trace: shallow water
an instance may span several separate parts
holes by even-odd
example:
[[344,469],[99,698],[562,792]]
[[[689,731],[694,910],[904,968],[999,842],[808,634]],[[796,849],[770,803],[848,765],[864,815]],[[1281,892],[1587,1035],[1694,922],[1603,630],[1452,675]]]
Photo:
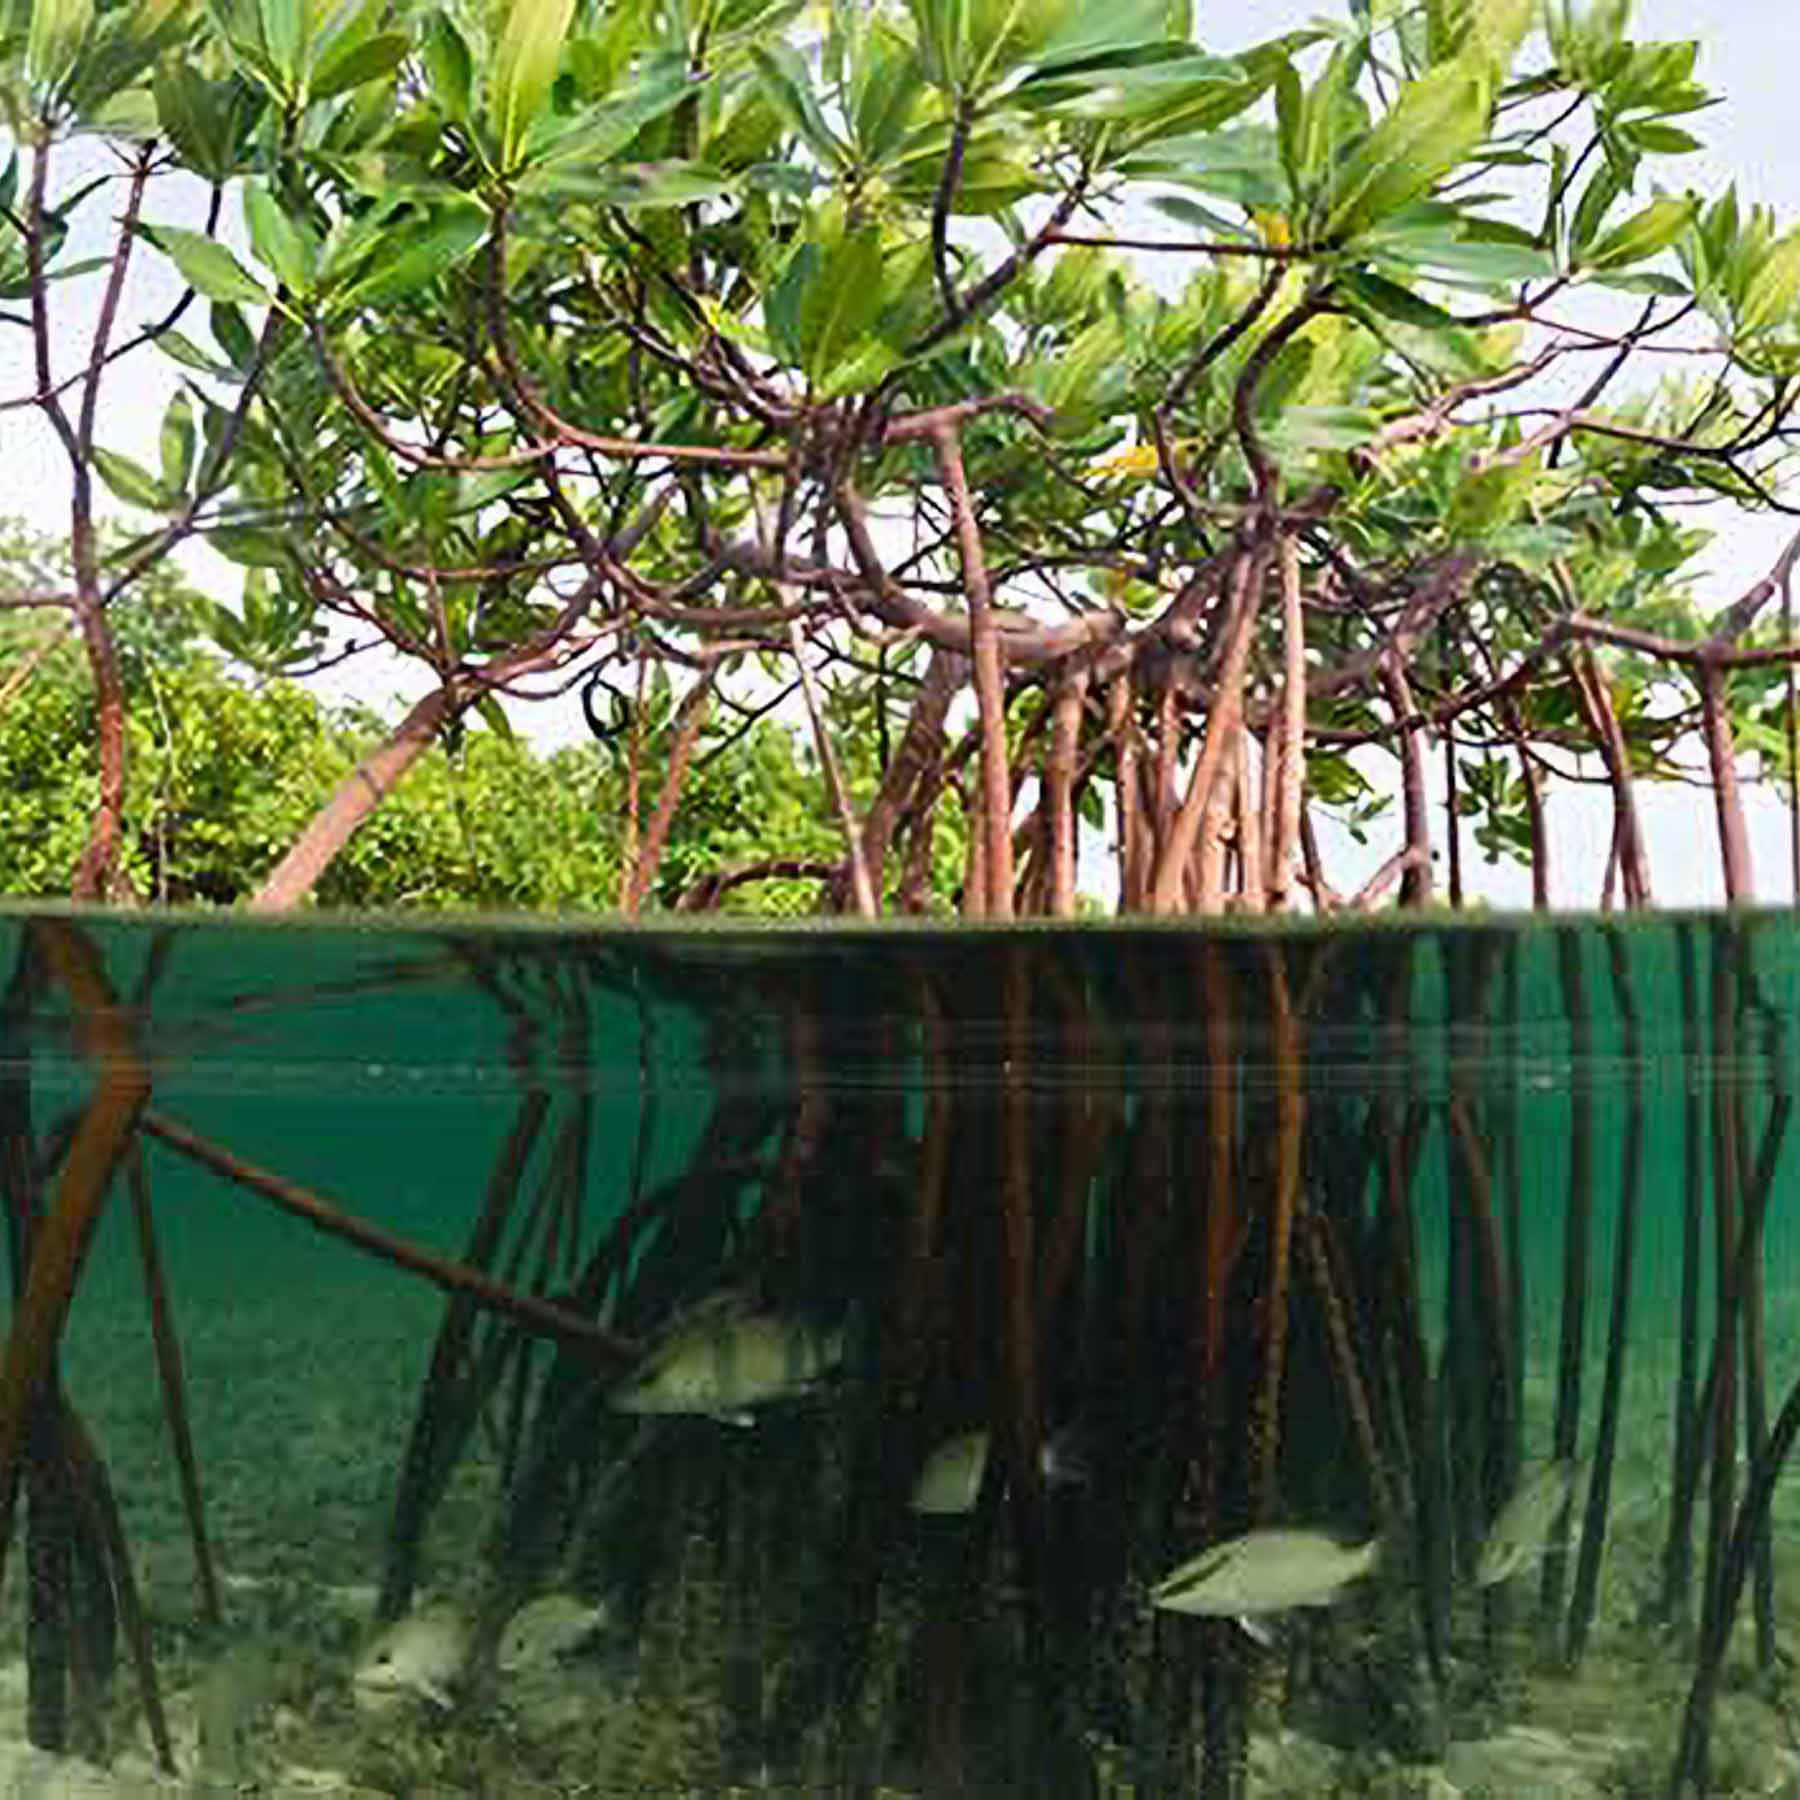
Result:
[[[42,1791],[138,1791],[157,1776],[147,1717],[161,1711],[179,1781],[273,1792],[1122,1795],[1782,1793],[1800,1772],[1789,1715],[1800,1488],[1780,1474],[1800,1356],[1791,1130],[1800,935],[1789,916],[1224,929],[605,931],[469,924],[442,928],[0,913],[0,1158],[17,1304],[0,1387],[0,1468],[25,1466],[0,1598],[0,1747]],[[1370,1573],[1271,1611],[1258,1594],[1294,1591],[1291,1538],[1258,1543],[1236,1602],[1205,1618],[1155,1608],[1150,1589],[1205,1547],[1269,1526],[1380,1546]],[[470,1646],[451,1673],[385,1694],[352,1680],[383,1620],[455,1617]],[[1569,1509],[1540,1509],[1498,1583],[1476,1578],[1511,1501],[1560,1458],[1576,1461]],[[186,1410],[207,1553],[198,1554],[172,1418]],[[51,1391],[33,1383],[60,1317],[59,1268],[75,1278]],[[115,1500],[130,1580],[109,1540],[97,1463]],[[153,1657],[160,1706],[148,1706],[133,1642]],[[156,1355],[151,1291],[181,1370]]]

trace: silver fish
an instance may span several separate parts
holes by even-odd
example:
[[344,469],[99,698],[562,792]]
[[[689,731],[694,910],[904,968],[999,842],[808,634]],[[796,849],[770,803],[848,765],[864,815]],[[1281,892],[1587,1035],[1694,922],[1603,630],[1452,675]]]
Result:
[[740,1312],[709,1305],[681,1323],[650,1350],[610,1394],[609,1405],[628,1413],[697,1415],[744,1427],[754,1423],[754,1408],[811,1391],[842,1362],[843,1332],[821,1333],[792,1320],[768,1313]]
[[468,1654],[468,1635],[462,1620],[453,1612],[434,1608],[408,1616],[383,1630],[368,1646],[352,1673],[353,1694],[360,1709],[373,1712],[386,1711],[407,1694],[419,1696],[448,1711],[454,1704],[449,1691],[463,1670]]
[[511,1616],[501,1634],[496,1661],[500,1672],[516,1675],[553,1666],[557,1659],[582,1645],[603,1627],[608,1619],[604,1607],[587,1604],[567,1594],[551,1593],[527,1603]]
[[[991,1435],[986,1429],[958,1434],[937,1445],[922,1467],[908,1503],[910,1511],[923,1515],[946,1516],[970,1513],[976,1505],[987,1465]],[[1069,1484],[1087,1480],[1088,1470],[1071,1444],[1071,1432],[1058,1432],[1043,1444],[1039,1457],[1039,1471],[1048,1485]]]
[[1493,1519],[1478,1556],[1473,1577],[1477,1585],[1485,1588],[1506,1580],[1540,1557],[1548,1531],[1569,1501],[1579,1466],[1577,1459],[1563,1456],[1545,1465],[1523,1479]]
[[1339,1601],[1345,1589],[1374,1570],[1380,1554],[1379,1538],[1355,1546],[1313,1530],[1265,1529],[1211,1546],[1169,1573],[1151,1590],[1150,1603],[1158,1609],[1194,1615],[1245,1619],[1300,1608],[1327,1607]]

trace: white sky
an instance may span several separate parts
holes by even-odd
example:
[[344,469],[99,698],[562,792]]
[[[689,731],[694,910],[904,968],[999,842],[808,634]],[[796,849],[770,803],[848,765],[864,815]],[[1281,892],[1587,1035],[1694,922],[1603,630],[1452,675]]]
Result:
[[[1735,177],[1743,200],[1768,202],[1785,222],[1800,218],[1800,152],[1794,148],[1795,71],[1800,71],[1800,8],[1791,0],[1638,0],[1634,36],[1702,38],[1699,78],[1725,97],[1697,126],[1710,152],[1666,165],[1668,178],[1713,194]],[[1703,791],[1660,788],[1641,791],[1656,899],[1664,905],[1701,904],[1720,899],[1710,799]],[[11,477],[0,506],[51,532],[66,530],[67,468],[35,413],[0,411],[0,466]],[[1611,830],[1610,805],[1598,790],[1568,790],[1552,801],[1552,879],[1558,905],[1592,905],[1597,895]],[[132,356],[103,398],[101,443],[155,466],[158,424],[174,385],[174,365],[153,353]],[[1339,8],[1339,0],[1199,0],[1199,34],[1208,47],[1230,52]],[[1768,569],[1798,521],[1727,519],[1715,512],[1705,521],[1720,535],[1709,560],[1721,604],[1728,603]],[[1750,791],[1752,847],[1759,899],[1789,898],[1786,810],[1773,794]],[[393,705],[421,692],[424,678],[394,662],[365,658],[331,681],[329,691]],[[58,372],[66,375],[86,347],[99,297],[91,279],[60,290],[54,322]],[[123,329],[158,316],[177,295],[174,281],[160,257],[139,257],[125,298]],[[1469,889],[1505,906],[1528,903],[1529,881],[1523,869],[1486,867],[1471,843],[1465,845]],[[1378,827],[1369,849],[1328,842],[1327,861],[1342,885],[1350,887],[1394,848],[1398,821]],[[517,725],[542,742],[571,741],[584,733],[571,699],[535,708],[511,707]],[[0,400],[29,392],[32,383],[27,334],[15,326],[0,333]],[[175,178],[160,185],[147,216],[198,224],[199,188]],[[235,593],[237,573],[202,550],[190,560],[195,577],[226,598]],[[1084,845],[1083,887],[1110,892],[1110,858],[1095,841]],[[94,149],[84,149],[57,182],[59,190],[103,166]]]

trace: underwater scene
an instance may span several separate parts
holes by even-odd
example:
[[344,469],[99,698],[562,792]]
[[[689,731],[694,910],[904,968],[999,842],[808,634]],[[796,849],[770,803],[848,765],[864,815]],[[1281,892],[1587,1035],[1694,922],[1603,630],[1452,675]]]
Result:
[[1144,1797],[1800,1795],[1800,1212],[1796,1206],[1800,923],[1786,913],[1577,920],[935,930],[304,923],[49,912],[0,914],[0,1165],[10,1306],[0,1384],[0,1793]]

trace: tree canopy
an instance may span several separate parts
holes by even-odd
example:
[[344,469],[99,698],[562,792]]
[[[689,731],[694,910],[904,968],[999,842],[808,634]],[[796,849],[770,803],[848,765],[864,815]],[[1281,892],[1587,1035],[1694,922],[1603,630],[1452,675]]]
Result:
[[[789,689],[807,705],[836,835],[827,906],[919,905],[945,822],[969,818],[957,891],[970,914],[1072,913],[1076,817],[1113,833],[1122,909],[1165,913],[1339,903],[1311,825],[1324,812],[1371,831],[1391,790],[1401,817],[1383,884],[1422,904],[1442,852],[1458,900],[1465,827],[1488,852],[1529,856],[1546,893],[1543,784],[1586,757],[1615,797],[1614,873],[1629,903],[1652,893],[1632,791],[1698,732],[1711,760],[1728,894],[1751,897],[1739,754],[1792,771],[1788,559],[1724,613],[1695,589],[1699,505],[1782,509],[1800,345],[1800,235],[1751,202],[1678,187],[1705,107],[1693,43],[1635,39],[1628,0],[1352,0],[1345,15],[1244,48],[1204,44],[1185,0],[621,1],[224,0],[211,7],[31,0],[5,76],[18,153],[5,185],[14,283],[41,356],[35,401],[64,441],[72,478],[73,608],[97,687],[100,790],[81,881],[115,860],[127,734],[106,638],[160,558],[196,532],[247,569],[242,604],[211,616],[229,654],[266,673],[306,667],[349,629],[427,668],[433,688],[296,835],[258,901],[283,906],[313,890],[385,791],[466,715],[579,681],[618,697],[628,910],[655,892],[669,824],[644,808],[640,696],[669,696],[659,787],[678,799],[709,720]],[[98,275],[114,295],[136,255],[166,257],[189,287],[179,312],[122,341],[109,314],[64,388],[49,369],[49,300],[73,211],[106,205],[122,220]],[[107,447],[98,384],[120,357],[173,355],[186,373],[152,469]],[[209,184],[204,230],[152,218],[153,175],[178,167]],[[108,561],[91,548],[95,480],[145,518],[143,535]],[[76,135],[102,136],[119,172],[91,193],[52,177]]]
[[[246,900],[329,791],[385,736],[386,723],[370,708],[326,705],[294,680],[245,680],[204,644],[208,603],[164,567],[133,608],[120,614],[117,648],[129,728],[128,783],[115,894],[175,905]],[[621,877],[624,762],[617,746],[600,742],[543,755],[475,719],[431,752],[322,876],[318,899],[342,907],[603,911],[617,905]],[[805,910],[836,850],[817,770],[804,763],[789,732],[771,720],[727,720],[700,745],[652,895],[660,905],[777,913]],[[66,630],[0,619],[0,792],[0,894],[36,898],[64,893],[82,850],[95,804],[93,685]],[[0,567],[56,569],[60,548],[16,529],[0,538]],[[649,696],[646,720],[653,762],[665,752],[671,708],[666,693]]]

